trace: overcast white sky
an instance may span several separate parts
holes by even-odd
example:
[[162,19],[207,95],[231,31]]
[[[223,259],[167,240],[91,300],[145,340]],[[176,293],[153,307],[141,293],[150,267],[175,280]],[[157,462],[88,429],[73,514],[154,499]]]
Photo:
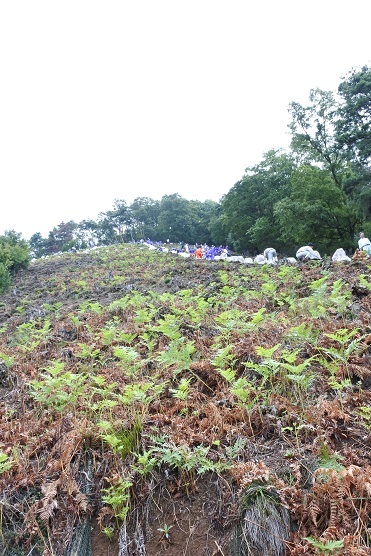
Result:
[[343,76],[354,67],[370,64],[370,0],[354,0],[350,3],[337,0],[108,0],[4,0],[0,5],[0,233],[13,228],[27,239],[36,231],[46,237],[53,227],[70,220],[97,219],[99,213],[112,209],[115,198],[124,199],[130,204],[136,197],[146,196],[158,200],[165,194],[179,193],[184,198],[218,201],[242,176],[246,167],[260,162],[263,153],[272,148],[289,147],[287,106],[294,100],[306,104],[310,89],[317,87],[335,92]]

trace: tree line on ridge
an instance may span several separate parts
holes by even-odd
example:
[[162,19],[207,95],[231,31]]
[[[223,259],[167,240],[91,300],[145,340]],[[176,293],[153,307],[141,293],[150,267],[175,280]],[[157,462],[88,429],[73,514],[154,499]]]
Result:
[[[186,242],[190,244],[228,245],[231,250],[246,255],[255,255],[268,246],[273,246],[280,254],[292,255],[300,245],[312,241],[321,253],[329,254],[341,246],[349,252],[355,249],[358,232],[362,228],[367,235],[371,235],[371,68],[366,66],[351,70],[341,81],[336,93],[315,88],[310,91],[308,104],[304,106],[295,101],[289,104],[291,143],[289,151],[273,149],[265,153],[259,163],[246,169],[243,176],[218,202],[187,200],[176,193],[163,196],[161,200],[139,197],[129,204],[123,199],[116,199],[111,210],[99,214],[97,220],[63,222],[52,229],[46,239],[37,231],[27,242],[33,257],[38,257],[72,249],[83,249],[93,246],[150,239],[155,241]],[[6,234],[0,237],[0,263],[4,263],[2,252],[7,242]],[[14,245],[17,232],[8,232]],[[25,248],[23,241],[18,233],[18,244]]]

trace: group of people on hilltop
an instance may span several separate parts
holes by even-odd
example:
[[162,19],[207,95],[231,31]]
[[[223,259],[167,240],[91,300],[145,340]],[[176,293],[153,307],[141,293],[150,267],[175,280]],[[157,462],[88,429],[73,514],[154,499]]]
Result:
[[[182,252],[190,255],[197,259],[206,259],[210,260],[227,258],[230,254],[228,246],[225,247],[221,245],[217,246],[209,246],[206,244],[197,244],[192,247],[187,243],[181,242],[180,245],[180,255]],[[175,251],[179,253],[179,249]]]
[[[313,242],[299,248],[296,253],[296,260],[298,261],[321,260],[322,258],[318,250],[315,250]],[[358,247],[355,256],[361,254],[361,256],[367,256],[371,257],[371,242],[365,235],[363,231],[359,233]],[[275,249],[271,247],[265,249],[262,256],[257,256],[262,258],[261,260],[256,262],[263,262],[263,256],[265,261],[271,264],[276,264],[278,261],[277,253]],[[336,250],[331,259],[335,261],[346,260],[350,261],[351,260],[342,248]]]
[[[278,263],[278,257],[276,249],[272,247],[267,247],[262,254],[256,256],[254,260],[249,258],[245,259],[242,257],[231,257],[228,246],[225,247],[221,245],[217,247],[213,245],[211,247],[205,244],[202,245],[198,244],[190,247],[188,243],[181,242],[180,249],[171,248],[171,251],[183,256],[199,259],[215,260],[226,259],[230,260],[235,259],[244,259],[240,262],[262,264],[266,263],[274,265]],[[322,260],[320,253],[315,248],[314,244],[309,242],[308,244],[301,247],[297,250],[295,258],[290,256],[285,260],[290,263],[303,262],[311,260]],[[353,258],[371,257],[371,241],[365,236],[364,232],[359,232],[358,248]],[[351,259],[346,255],[345,250],[341,248],[336,250],[332,257],[332,261],[350,261]],[[170,251],[169,247],[163,246],[161,242],[153,242],[148,239],[145,243],[152,248],[156,248],[160,251]]]
[[[296,258],[292,257],[287,258],[287,262],[292,262],[314,260],[321,260],[321,257],[318,251],[314,249],[314,245],[312,243],[308,243],[308,245],[303,246],[298,249],[296,253]],[[254,262],[261,264],[267,263],[274,265],[278,263],[278,257],[276,249],[272,247],[267,247],[264,251],[262,255],[256,255]]]
[[141,243],[145,243],[149,248],[157,250],[161,252],[170,252],[181,255],[185,257],[190,257],[198,259],[204,259],[213,260],[226,259],[231,255],[228,246],[219,245],[219,246],[203,244],[190,245],[184,242],[180,242],[180,248],[175,247],[167,241],[166,243],[153,241],[148,238],[147,240],[141,240]]
[[211,246],[205,245],[196,245],[194,249],[189,251],[196,259],[205,259],[209,260],[220,259],[224,259],[228,257],[230,253],[228,246],[224,247],[221,245],[217,247],[213,245]]

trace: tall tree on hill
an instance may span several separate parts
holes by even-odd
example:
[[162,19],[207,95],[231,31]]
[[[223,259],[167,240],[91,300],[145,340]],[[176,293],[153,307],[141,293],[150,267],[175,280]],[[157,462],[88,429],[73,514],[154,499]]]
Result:
[[223,229],[228,232],[227,242],[235,250],[241,252],[246,251],[252,253],[261,251],[269,245],[279,249],[284,247],[274,209],[275,204],[289,195],[291,188],[291,178],[295,165],[292,157],[279,151],[271,150],[265,154],[261,163],[251,168],[247,168],[245,176],[231,188],[222,200],[222,214],[220,218]]
[[0,293],[5,292],[10,287],[12,279],[12,275],[23,269],[28,268],[30,260],[30,254],[29,245],[26,240],[22,239],[21,234],[13,230],[7,230],[4,234],[0,236]]
[[74,232],[77,227],[77,225],[74,221],[70,221],[66,223],[62,222],[51,231],[46,241],[46,254],[53,254],[59,252],[67,251],[75,246]]
[[98,223],[91,219],[85,219],[79,223],[75,232],[76,239],[78,248],[83,248],[92,247],[98,244],[98,240],[97,231],[99,227]]
[[228,232],[226,224],[226,216],[223,211],[223,207],[224,197],[222,197],[221,201],[215,209],[214,213],[211,217],[209,222],[208,227],[210,233],[211,243],[215,245],[228,245]]
[[150,238],[151,239],[155,238],[157,234],[158,221],[160,210],[160,202],[147,197],[137,197],[130,206],[130,210],[132,215],[132,231],[134,239],[138,240]]
[[181,197],[178,193],[173,195],[164,195],[161,200],[158,221],[157,238],[162,241],[166,241],[168,239],[172,242],[179,242],[184,241],[192,244],[205,242],[209,243],[211,239],[209,228],[209,223],[216,209],[217,204],[212,201],[207,201],[203,202],[197,201],[190,201]]
[[306,244],[311,240],[323,254],[332,252],[339,247],[347,249],[353,247],[355,234],[359,225],[359,220],[355,206],[351,207],[351,203],[346,200],[341,189],[335,184],[329,171],[312,165],[305,164],[297,168],[293,173],[291,180],[291,191],[289,195],[274,205],[275,215],[278,221],[282,239],[290,252],[295,251],[301,245]]
[[310,104],[305,107],[297,102],[291,102],[289,106],[289,112],[291,116],[291,121],[289,128],[292,134],[291,149],[298,157],[300,163],[316,163],[329,171],[335,184],[341,189],[346,163],[341,148],[335,137],[335,129],[338,118],[339,103],[335,98],[333,93],[316,88],[311,90],[309,96]]
[[43,238],[40,232],[37,232],[30,237],[29,243],[32,255],[36,258],[39,258],[46,254],[47,250],[47,239]]
[[133,239],[130,232],[132,223],[132,214],[125,200],[115,199],[113,210],[108,211],[105,213],[100,213],[98,221],[97,235],[101,244],[106,245],[112,244],[116,242],[124,242]]
[[351,172],[345,184],[346,193],[357,203],[360,215],[362,220],[371,224],[371,68],[365,66],[360,69],[352,69],[338,87],[338,92],[342,101],[339,111],[340,116],[336,126],[336,134],[337,140],[351,162]]
[[190,200],[190,209],[192,216],[192,236],[185,241],[187,241],[193,244],[197,243],[208,244],[212,244],[212,239],[210,231],[210,223],[213,217],[216,215],[219,204],[211,200],[207,200],[203,202],[196,200]]
[[[339,99],[336,99],[333,93],[314,88],[309,94],[310,105],[305,107],[296,102],[292,102],[289,109],[292,120],[289,126],[292,133],[291,147],[300,162],[310,165],[315,165],[327,172],[336,189],[332,188],[327,178],[323,182],[324,191],[309,182],[309,196],[317,189],[317,199],[312,199],[312,206],[317,206],[317,222],[310,218],[307,224],[312,221],[314,235],[321,226],[321,220],[329,209],[325,202],[328,192],[332,189],[332,211],[340,211],[332,221],[333,231],[330,235],[326,234],[325,227],[323,241],[328,248],[338,238],[344,247],[354,244],[354,232],[361,224],[364,213],[361,202],[362,186],[367,180],[365,172],[352,157],[352,150],[345,150],[344,143],[339,140],[344,118],[344,110]],[[302,199],[308,201],[309,197],[302,195]],[[318,183],[318,175],[314,181]]]
[[189,201],[183,198],[178,194],[173,194],[169,195],[164,195],[160,202],[160,210],[158,222],[158,236],[159,240],[164,241],[170,240],[170,242],[191,241],[190,237],[192,236],[192,218],[190,210]]
[[339,110],[340,117],[336,123],[336,135],[338,143],[350,153],[351,153],[352,159],[360,163],[364,166],[369,167],[371,162],[371,68],[364,66],[360,70],[352,69],[346,77],[340,84],[338,88],[338,92],[342,100]]

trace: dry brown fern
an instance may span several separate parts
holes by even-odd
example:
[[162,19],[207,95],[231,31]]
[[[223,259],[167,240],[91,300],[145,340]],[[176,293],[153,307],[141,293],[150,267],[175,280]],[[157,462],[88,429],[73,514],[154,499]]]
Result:
[[48,523],[50,518],[53,516],[55,510],[58,508],[57,495],[58,488],[61,483],[61,476],[55,481],[49,483],[45,483],[41,486],[41,490],[43,494],[43,498],[39,502],[39,506],[37,512],[44,523]]
[[231,475],[241,489],[245,488],[250,484],[255,481],[259,481],[268,482],[270,476],[270,472],[268,467],[262,462],[255,463],[253,462],[240,462],[234,464],[230,470]]

